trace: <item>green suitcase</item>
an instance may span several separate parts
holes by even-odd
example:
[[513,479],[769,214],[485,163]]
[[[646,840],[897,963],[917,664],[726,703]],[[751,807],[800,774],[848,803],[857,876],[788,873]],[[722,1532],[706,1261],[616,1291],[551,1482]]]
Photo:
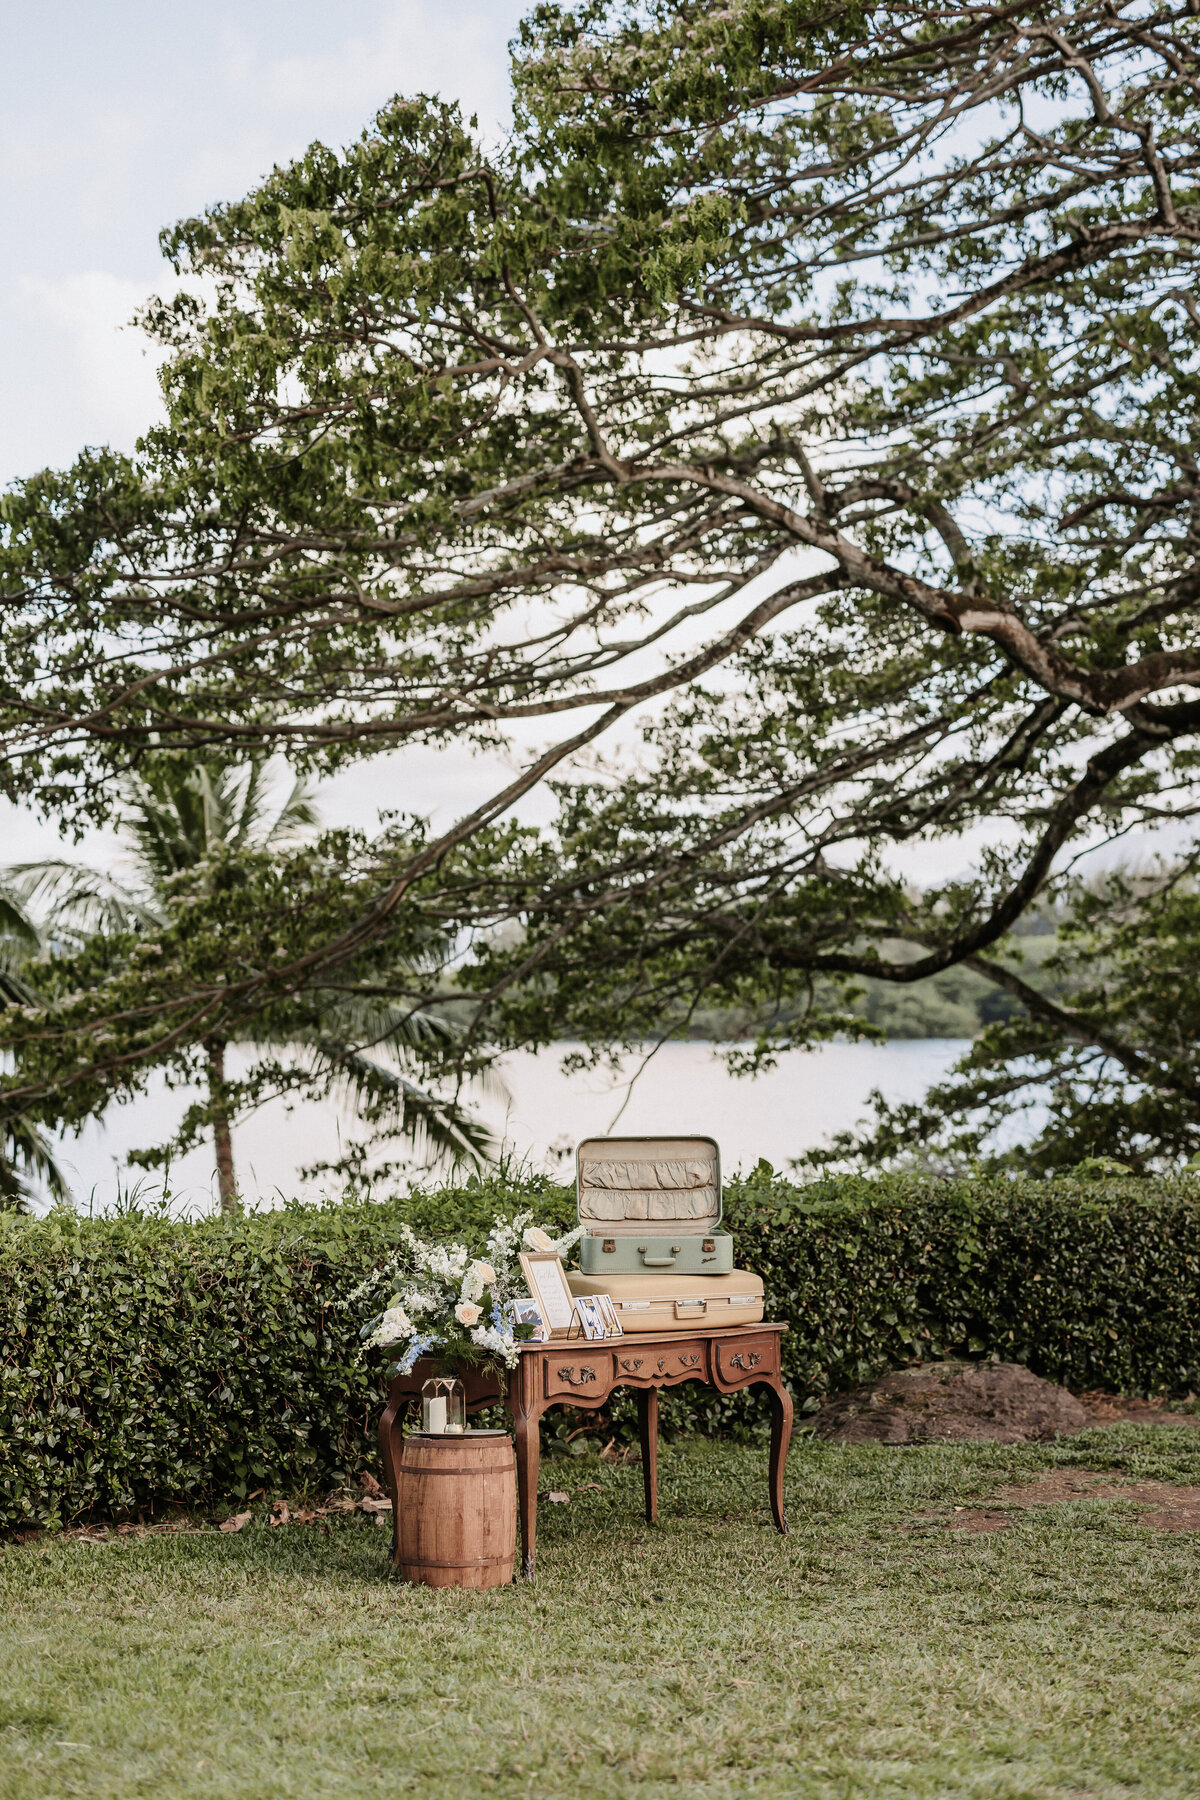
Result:
[[585,1230],[579,1244],[580,1270],[587,1275],[669,1272],[678,1275],[725,1275],[733,1269],[733,1236],[720,1229],[722,1206],[719,1148],[707,1137],[586,1139],[577,1149],[578,1217]]

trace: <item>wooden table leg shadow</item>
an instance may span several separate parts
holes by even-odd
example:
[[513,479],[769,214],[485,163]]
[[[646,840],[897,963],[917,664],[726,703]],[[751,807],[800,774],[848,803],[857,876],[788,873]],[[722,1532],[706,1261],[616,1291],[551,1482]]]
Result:
[[[773,1411],[768,1484],[772,1516],[778,1531],[787,1533],[784,1481],[794,1408],[780,1372],[780,1337],[787,1326],[778,1323],[735,1327],[701,1327],[682,1334],[646,1334],[596,1342],[574,1339],[522,1345],[519,1363],[503,1383],[496,1373],[469,1371],[464,1379],[468,1413],[501,1401],[512,1416],[522,1541],[522,1573],[532,1580],[535,1567],[541,1416],[554,1405],[601,1408],[619,1386],[637,1391],[646,1520],[657,1524],[658,1395],[662,1388],[696,1380],[725,1394],[765,1385]],[[431,1374],[433,1365],[420,1361],[408,1375],[394,1374],[378,1432],[386,1485],[393,1502],[392,1566],[399,1555],[399,1469],[405,1409]]]
[[657,1524],[658,1387],[648,1387],[637,1391],[640,1449],[642,1464],[646,1519],[649,1524]]

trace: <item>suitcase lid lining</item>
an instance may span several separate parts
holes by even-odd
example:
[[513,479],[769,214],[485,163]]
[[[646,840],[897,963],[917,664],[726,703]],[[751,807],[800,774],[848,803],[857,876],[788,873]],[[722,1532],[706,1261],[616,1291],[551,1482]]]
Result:
[[688,1236],[708,1234],[721,1222],[722,1209],[719,1147],[711,1137],[665,1137],[586,1138],[576,1148],[578,1220],[594,1235],[625,1236],[686,1232]]

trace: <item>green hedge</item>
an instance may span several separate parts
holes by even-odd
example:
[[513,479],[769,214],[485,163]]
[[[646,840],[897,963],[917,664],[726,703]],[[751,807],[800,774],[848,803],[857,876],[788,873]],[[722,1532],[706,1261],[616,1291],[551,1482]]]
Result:
[[[571,1193],[546,1182],[488,1183],[385,1202],[284,1210],[239,1221],[181,1224],[151,1217],[98,1220],[0,1218],[0,1528],[240,1497],[251,1491],[323,1486],[353,1473],[369,1458],[382,1371],[359,1356],[356,1321],[335,1304],[389,1248],[402,1217],[430,1232],[480,1237],[493,1211],[530,1205],[548,1225],[573,1221]],[[1176,1393],[1200,1387],[1200,1183],[959,1183],[842,1179],[797,1189],[760,1168],[728,1189],[726,1209],[740,1264],[765,1275],[769,1316],[786,1320],[785,1371],[801,1403],[917,1357],[998,1355],[1075,1386]],[[744,1419],[744,1407],[688,1388],[674,1401],[675,1422],[719,1429]]]

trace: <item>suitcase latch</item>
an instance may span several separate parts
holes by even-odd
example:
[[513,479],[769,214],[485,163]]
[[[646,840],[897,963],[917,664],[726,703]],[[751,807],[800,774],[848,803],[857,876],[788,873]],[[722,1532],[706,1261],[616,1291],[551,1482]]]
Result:
[[715,1252],[715,1238],[711,1237],[703,1238],[702,1245],[702,1252]]
[[615,1238],[607,1238],[602,1241],[602,1253],[615,1253],[616,1247],[616,1242]]

